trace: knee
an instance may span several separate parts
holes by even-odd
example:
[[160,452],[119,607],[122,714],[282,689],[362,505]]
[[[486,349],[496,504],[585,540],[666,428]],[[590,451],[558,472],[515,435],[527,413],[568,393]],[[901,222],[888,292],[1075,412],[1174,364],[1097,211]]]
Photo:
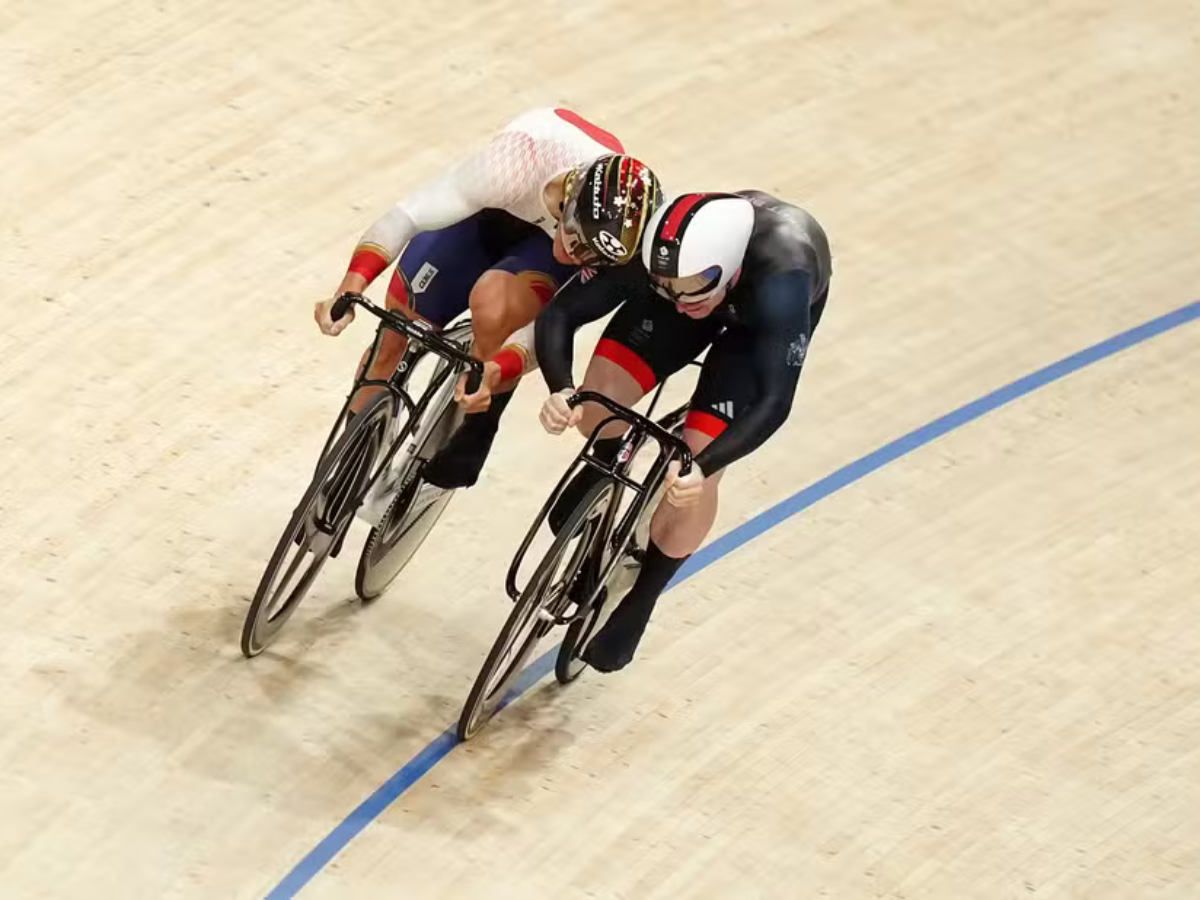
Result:
[[[580,434],[586,437],[590,436],[603,419],[609,415],[605,408],[595,403],[584,403],[582,407],[582,415],[576,427]],[[577,390],[581,391],[593,391],[607,396],[602,388],[589,385],[585,381],[584,385]]]
[[473,329],[479,332],[491,334],[504,330],[507,317],[508,296],[514,288],[515,276],[503,271],[491,270],[483,274],[473,286],[469,298]]

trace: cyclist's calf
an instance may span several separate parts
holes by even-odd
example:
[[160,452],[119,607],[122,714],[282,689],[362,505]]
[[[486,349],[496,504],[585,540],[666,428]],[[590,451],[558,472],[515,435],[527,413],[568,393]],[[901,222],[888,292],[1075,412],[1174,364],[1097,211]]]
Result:
[[[364,352],[357,370],[357,377],[375,380],[387,380],[394,374],[408,343],[407,338],[395,331],[385,329],[375,356],[370,357],[374,344]],[[395,278],[392,286],[389,290],[386,299],[386,306],[388,310],[400,312],[412,316],[404,290],[394,290]],[[350,406],[351,412],[360,412],[383,388],[378,387],[366,387],[356,392]]]

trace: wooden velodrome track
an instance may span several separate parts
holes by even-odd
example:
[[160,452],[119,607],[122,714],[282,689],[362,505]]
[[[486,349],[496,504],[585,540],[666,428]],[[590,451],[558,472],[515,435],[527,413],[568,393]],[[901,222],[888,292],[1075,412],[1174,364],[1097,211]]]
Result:
[[[460,3],[6,0],[0,10],[0,304],[0,586],[6,610],[0,648],[0,897],[383,897],[1192,898],[1200,896],[1200,409],[1200,323],[1190,322],[1200,290],[1200,18],[1183,0],[960,3]],[[327,340],[311,324],[311,303],[336,285],[357,235],[380,211],[517,111],[566,104],[615,131],[676,189],[760,187],[801,203],[825,223],[836,251],[833,295],[786,430],[726,478],[716,536],[924,424],[1096,343],[1186,306],[1154,334],[1026,392],[840,487],[697,573],[666,596],[636,666],[608,679],[590,673],[568,691],[541,683],[374,816],[340,823],[450,724],[506,611],[500,579],[519,536],[576,444],[544,436],[533,418],[545,391],[535,376],[516,398],[481,486],[458,497],[402,581],[371,609],[350,602],[353,553],[333,563],[271,653],[246,663],[235,646],[248,595],[303,484],[369,327]],[[308,854],[333,833],[332,860]]]

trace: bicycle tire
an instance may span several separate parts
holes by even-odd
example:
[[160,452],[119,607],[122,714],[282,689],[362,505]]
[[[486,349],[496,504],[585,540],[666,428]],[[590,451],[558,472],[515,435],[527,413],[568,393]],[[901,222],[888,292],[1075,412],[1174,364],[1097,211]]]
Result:
[[[613,481],[606,480],[593,486],[575,508],[534,571],[493,644],[464,705],[457,727],[458,739],[467,741],[505,704],[507,692],[540,639],[553,627],[553,621],[542,620],[537,614],[543,609],[552,616],[560,614],[571,601],[570,588],[589,554],[599,529],[601,502],[612,502],[615,489]],[[579,542],[559,582],[560,589],[557,595],[552,594],[554,573],[570,544],[577,537]],[[509,651],[519,643],[520,647],[506,665]],[[503,672],[496,678],[503,665]]]
[[439,520],[455,491],[451,488],[410,517],[409,510],[423,482],[417,470],[410,470],[407,480],[385,512],[378,525],[371,530],[365,543],[359,562],[355,580],[355,591],[365,604],[374,601],[391,585],[415,554]]
[[[382,393],[357,415],[320,461],[314,476],[283,532],[260,580],[242,629],[241,651],[248,658],[258,655],[272,642],[288,619],[292,616],[330,556],[338,549],[363,498],[372,467],[379,454],[392,414],[392,398]],[[298,584],[280,604],[280,595],[289,585],[311,549],[314,553]],[[285,561],[295,554],[282,585],[274,590]],[[323,497],[322,489],[331,485]],[[325,519],[326,528],[317,519]]]
[[420,447],[412,453],[400,478],[400,488],[377,525],[371,529],[360,556],[355,578],[355,591],[364,602],[371,602],[386,590],[416,553],[442,514],[454,492],[450,489],[410,517],[409,510],[423,482],[420,476],[423,461],[431,458],[451,436],[461,419],[453,400],[449,399]]
[[[369,533],[360,556],[355,577],[355,591],[365,604],[377,599],[401,573],[423,543],[444,511],[455,491],[448,490],[410,518],[409,510],[422,484],[420,474],[423,461],[429,460],[449,439],[464,418],[453,398],[453,375],[441,409],[426,413],[437,417],[428,431],[421,439],[421,445],[412,450],[399,477],[400,488],[375,527]],[[470,335],[468,322],[466,334]]]

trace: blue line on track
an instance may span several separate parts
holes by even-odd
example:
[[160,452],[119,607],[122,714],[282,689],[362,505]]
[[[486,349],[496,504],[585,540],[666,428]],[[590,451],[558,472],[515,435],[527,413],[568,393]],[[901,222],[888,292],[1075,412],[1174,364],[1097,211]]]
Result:
[[[746,522],[700,549],[680,570],[670,587],[682,582],[787,519],[893,461],[998,408],[1085,367],[1163,333],[1200,318],[1200,301],[1196,301],[1085,349],[1023,377],[894,440],[871,453],[848,464]],[[447,729],[384,783],[298,863],[268,895],[268,900],[292,898],[318,874],[342,849],[455,747],[455,728]],[[527,667],[503,703],[511,703],[553,669],[556,647]]]

